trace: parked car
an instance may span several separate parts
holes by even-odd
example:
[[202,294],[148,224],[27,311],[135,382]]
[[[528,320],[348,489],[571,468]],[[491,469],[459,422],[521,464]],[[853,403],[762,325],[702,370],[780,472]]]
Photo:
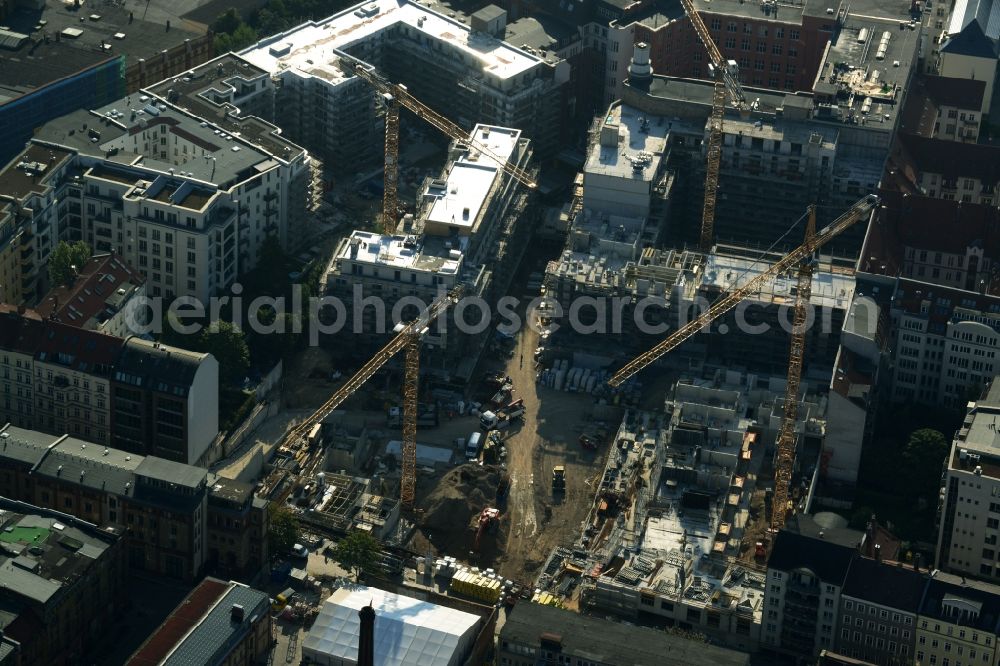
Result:
[[299,543],[295,543],[292,548],[292,555],[297,558],[304,559],[308,558],[309,552],[308,548],[303,545]]

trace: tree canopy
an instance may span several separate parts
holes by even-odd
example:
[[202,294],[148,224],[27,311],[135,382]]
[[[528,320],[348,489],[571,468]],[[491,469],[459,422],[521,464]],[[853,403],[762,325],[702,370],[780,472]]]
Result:
[[354,531],[338,543],[334,549],[333,554],[334,560],[344,568],[358,576],[363,569],[372,567],[377,561],[380,549],[379,542],[367,532]]
[[923,428],[912,432],[903,450],[902,457],[903,470],[912,486],[919,491],[919,494],[932,497],[936,495],[941,478],[943,462],[948,452],[948,441],[940,431],[928,428]]
[[82,240],[71,243],[66,241],[60,241],[50,255],[48,263],[49,278],[52,286],[61,286],[70,284],[74,277],[73,267],[82,268],[92,255],[90,246]]
[[239,385],[246,376],[250,366],[250,357],[245,335],[243,331],[228,321],[221,321],[216,324],[214,332],[211,327],[203,329],[190,346],[196,351],[213,354],[219,364],[220,382],[229,385]]
[[289,552],[298,540],[298,524],[294,515],[287,507],[277,504],[269,504],[268,509],[270,521],[268,533],[269,550],[272,554]]

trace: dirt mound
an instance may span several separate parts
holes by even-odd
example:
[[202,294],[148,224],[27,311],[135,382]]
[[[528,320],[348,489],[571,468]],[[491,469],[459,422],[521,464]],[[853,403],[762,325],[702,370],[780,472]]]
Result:
[[447,530],[462,531],[468,530],[474,517],[485,507],[495,505],[496,488],[501,476],[495,468],[472,465],[462,465],[445,474],[422,502],[424,513],[420,523],[421,527],[437,530]]

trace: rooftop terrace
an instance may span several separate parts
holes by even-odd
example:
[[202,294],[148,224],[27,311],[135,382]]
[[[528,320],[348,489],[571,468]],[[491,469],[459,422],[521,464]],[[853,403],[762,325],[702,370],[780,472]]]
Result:
[[666,150],[668,129],[665,117],[647,118],[639,111],[627,105],[617,104],[610,108],[601,125],[599,141],[594,142],[590,149],[584,169],[584,173],[649,181],[655,177]]
[[523,74],[543,61],[537,57],[487,35],[473,33],[466,24],[409,0],[381,0],[356,5],[320,21],[310,22],[261,41],[241,52],[242,56],[259,67],[273,73],[292,68],[301,74],[319,76],[336,85],[346,80],[329,67],[330,63],[359,43],[380,39],[382,34],[395,33],[396,39],[404,34],[412,39],[429,41],[453,53],[455,58],[481,70],[484,74],[500,80],[508,80]]

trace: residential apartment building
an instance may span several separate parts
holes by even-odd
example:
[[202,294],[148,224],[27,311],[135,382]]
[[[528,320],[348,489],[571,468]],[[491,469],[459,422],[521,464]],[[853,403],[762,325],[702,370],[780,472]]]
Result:
[[1000,36],[1000,26],[994,18],[997,10],[995,0],[959,0],[954,3],[949,21],[938,37],[936,73],[944,77],[979,80],[985,83],[981,112],[986,115],[990,111],[998,61],[998,40]]
[[56,285],[44,296],[35,309],[42,318],[56,321],[87,330],[93,330],[116,337],[125,338],[142,329],[146,323],[146,314],[142,310],[142,303],[146,296],[145,281],[141,274],[117,255],[106,253],[93,256],[86,264],[77,268],[77,275],[71,283],[66,285]]
[[216,578],[208,577],[201,581],[131,657],[124,662],[128,666],[154,666],[171,663],[187,663],[208,666],[233,666],[266,662],[274,648],[272,637],[272,621],[269,598],[265,593],[237,582],[225,582]]
[[[839,614],[840,633],[836,644],[838,653],[872,663],[893,666],[907,666],[914,663],[915,649],[917,642],[917,619],[927,582],[926,574],[901,565],[885,564],[877,560],[858,557],[852,562],[840,597]],[[921,663],[925,663],[920,656],[916,658]]]
[[855,663],[889,665],[932,664],[942,666],[996,664],[999,623],[1000,586],[976,581],[936,570],[925,570],[895,561],[900,545],[872,523],[865,533],[837,528],[818,529],[798,515],[788,529],[778,534],[769,558],[767,604],[770,626],[765,625],[762,635],[762,648],[802,657],[832,651]]
[[267,73],[230,54],[137,93],[93,109],[75,111],[41,126],[26,149],[0,172],[0,198],[17,206],[21,243],[17,263],[21,302],[31,304],[46,291],[45,261],[57,240],[85,240],[96,252],[113,252],[144,275],[149,296],[192,296],[207,303],[209,297],[228,288],[240,274],[255,266],[263,239],[273,235],[286,247],[304,239],[306,213],[316,202],[310,198],[319,165],[300,147],[282,138],[277,127],[260,118],[273,117],[273,85]]
[[1000,420],[1000,382],[991,377],[992,383],[979,399],[968,403],[969,409],[961,428],[953,440],[944,466],[943,487],[939,509],[939,531],[935,565],[943,570],[996,582],[1000,577],[1000,546],[996,543],[1000,532],[1000,503],[996,499],[1000,494],[1000,457],[996,453],[994,443],[997,425]]
[[65,433],[104,445],[113,445],[133,453],[158,455],[175,461],[193,464],[201,459],[218,433],[218,364],[214,357],[132,337],[125,340],[40,317],[32,311],[21,312],[6,305],[0,311],[0,421],[57,435]]
[[[777,92],[762,87],[746,86],[749,114],[726,113],[714,231],[717,241],[765,248],[798,246],[804,230],[801,224],[808,206],[816,204],[819,227],[831,222],[864,196],[877,190],[906,101],[919,49],[919,31],[900,30],[898,21],[850,14],[839,24],[839,37],[824,53],[813,85],[799,92]],[[671,208],[670,240],[674,247],[697,242],[700,236],[705,163],[714,86],[708,81],[658,75],[654,64],[651,77],[643,67],[632,67],[621,100],[647,116],[666,117],[671,132],[669,168],[677,174],[675,205]],[[826,245],[826,251],[853,258],[857,256],[864,236],[864,224],[857,224]],[[633,60],[638,63],[645,59],[637,51]],[[883,63],[892,61],[900,66],[887,68]]]
[[1000,587],[966,579],[958,576],[938,572],[931,575],[926,587],[917,620],[917,642],[915,655],[917,663],[941,666],[962,664],[966,666],[996,664],[998,660],[998,645],[1000,630]]
[[213,35],[206,24],[182,19],[180,15],[188,10],[170,5],[155,13],[137,12],[132,8],[109,3],[100,7],[99,20],[88,20],[81,25],[79,12],[62,2],[51,0],[36,0],[30,3],[0,2],[0,15],[5,14],[3,6],[18,6],[18,12],[2,22],[9,29],[5,49],[7,66],[0,74],[0,87],[4,92],[4,103],[0,109],[0,126],[4,127],[4,144],[0,149],[0,163],[6,162],[30,140],[34,130],[44,123],[80,108],[95,108],[148,85],[182,73],[214,56]]
[[774,538],[767,566],[767,588],[765,600],[765,615],[761,631],[761,648],[799,656],[814,655],[825,649],[834,649],[839,633],[838,615],[840,606],[840,598],[851,563],[857,554],[857,534],[849,532],[839,534],[829,530],[815,530],[807,535],[785,529]]
[[[845,27],[860,14],[873,23],[893,23],[894,32],[898,33],[898,24],[920,14],[911,14],[912,3],[896,0],[885,2],[866,2],[865,7],[849,12],[844,7],[829,13],[827,6],[798,3],[777,6],[760,3],[744,3],[737,0],[695,0],[694,4],[724,58],[738,62],[739,76],[744,86],[765,87],[772,90],[811,91],[828,49],[836,47]],[[602,29],[606,26],[605,91],[609,102],[621,97],[628,54],[636,41],[651,45],[653,69],[666,76],[710,80],[709,59],[680,5],[638,1],[627,6],[599,3],[606,11],[596,10]],[[880,38],[870,29],[861,43]]]
[[[892,341],[892,363],[888,397],[894,401],[906,400],[960,407],[983,388],[996,371],[996,356],[1000,323],[1000,278],[995,257],[1000,256],[995,208],[885,191],[882,208],[869,228],[857,274],[859,289],[872,298],[880,314],[890,320],[888,339]],[[948,234],[940,234],[942,220],[949,220]]]
[[982,111],[986,85],[984,81],[966,78],[955,78],[927,75],[916,78],[914,84],[914,94],[911,98],[911,103],[915,106],[923,107],[913,111],[914,116],[919,113],[919,123],[915,130],[911,126],[910,131],[924,137],[971,143],[977,143],[984,118]]
[[[412,318],[426,305],[458,285],[465,285],[465,295],[498,298],[505,292],[530,237],[532,216],[526,189],[499,168],[495,161],[464,145],[455,144],[440,178],[426,180],[421,190],[416,216],[403,219],[398,236],[356,231],[339,243],[327,271],[326,290],[342,302],[342,331],[374,351],[382,338],[371,336],[388,333],[396,321]],[[469,335],[457,334],[453,316],[463,316],[459,308],[433,325],[425,340],[435,355],[425,367],[448,367],[460,376],[471,373],[483,345],[485,330]],[[487,147],[498,157],[526,169],[533,154],[529,143],[518,130],[478,125],[469,136]],[[474,323],[478,315],[469,315],[467,320]]]
[[268,563],[268,554],[266,549],[269,518],[266,500],[254,496],[254,486],[222,477],[215,477],[210,483],[207,508],[207,545],[208,551],[206,570],[218,576],[245,579],[250,579]]
[[345,152],[357,147],[370,156],[380,143],[377,124],[372,121],[374,91],[352,74],[357,63],[373,67],[391,80],[406,85],[413,95],[468,130],[479,123],[520,129],[541,155],[550,156],[559,151],[561,89],[569,80],[570,64],[562,60],[549,60],[504,41],[506,13],[472,14],[467,22],[410,0],[395,0],[382,4],[361,3],[321,20],[313,21],[263,40],[241,52],[241,57],[282,81],[276,104],[283,118],[287,115],[289,136],[325,159],[335,171],[353,168],[359,155]]
[[660,631],[608,621],[538,603],[523,603],[511,612],[499,634],[497,663],[503,666],[539,666],[545,664],[590,664],[594,666],[624,666],[653,663],[669,666],[734,666],[750,664],[750,656],[746,653],[697,642]]
[[112,440],[115,447],[132,452],[155,456],[188,464],[199,464],[219,432],[218,379],[218,362],[209,354],[193,352],[134,337],[125,340],[114,366],[110,390]]
[[891,156],[892,185],[895,189],[934,198],[995,206],[1000,205],[997,186],[1000,181],[1000,147],[985,144],[961,143],[907,134],[899,134]]
[[0,497],[0,527],[3,531],[0,550],[0,603],[3,607],[1,656],[11,657],[11,665],[48,664],[59,666],[89,661],[99,657],[101,645],[112,636],[120,615],[125,609],[126,557],[120,528],[105,524],[98,526],[58,511]]
[[[256,576],[267,559],[266,540],[266,501],[237,501],[227,483],[210,478],[207,470],[151,456],[145,457],[65,435],[58,437],[8,425],[0,429],[0,495],[61,511],[95,524],[116,526],[121,532],[129,569],[190,581],[216,569],[246,579]],[[238,540],[234,525],[238,520],[241,529]],[[248,494],[237,487],[241,498]]]

